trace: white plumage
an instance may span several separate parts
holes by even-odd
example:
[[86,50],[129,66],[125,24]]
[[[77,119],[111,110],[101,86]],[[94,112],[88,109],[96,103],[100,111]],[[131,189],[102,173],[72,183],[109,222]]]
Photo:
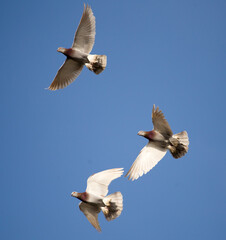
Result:
[[87,185],[86,192],[104,197],[105,196],[107,195],[108,191],[108,187],[112,180],[113,181],[115,179],[120,177],[123,173],[123,168],[114,168],[116,169],[111,169],[107,170],[94,174],[89,177],[87,181]]
[[151,170],[165,155],[167,151],[167,149],[165,149],[157,148],[152,142],[148,142],[148,144],[143,148],[138,156],[132,165],[129,171],[126,176],[129,175],[129,179],[135,180],[137,179]]
[[138,135],[145,137],[149,140],[148,144],[143,148],[126,175],[132,180],[136,180],[137,179],[151,170],[165,155],[168,149],[170,152],[174,158],[179,158],[183,156],[187,153],[188,149],[189,141],[188,136],[186,131],[181,132],[173,135],[173,133],[169,125],[162,112],[157,106],[156,110],[154,104],[152,112],[152,121],[155,128],[151,131],[139,131]]
[[111,169],[100,172],[93,175],[88,178],[86,192],[82,193],[72,192],[72,196],[77,198],[83,201],[79,205],[80,210],[82,211],[92,225],[99,231],[101,231],[98,220],[98,215],[101,210],[108,221],[110,221],[118,217],[121,213],[123,209],[123,198],[121,192],[116,192],[106,196],[108,192],[108,187],[111,182],[115,179],[120,177],[123,173],[123,168],[114,168],[116,169]]

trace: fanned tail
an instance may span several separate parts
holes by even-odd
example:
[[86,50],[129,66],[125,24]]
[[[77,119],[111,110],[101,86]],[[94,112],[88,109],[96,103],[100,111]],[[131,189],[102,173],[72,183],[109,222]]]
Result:
[[90,62],[85,64],[88,69],[92,71],[96,74],[100,74],[106,67],[107,63],[107,56],[105,55],[88,55],[88,59]]
[[177,134],[175,134],[169,139],[170,143],[169,147],[168,147],[171,153],[174,158],[179,158],[183,156],[187,153],[188,149],[189,141],[188,135],[186,131],[184,131]]
[[116,192],[114,193],[109,195],[104,198],[103,201],[104,202],[106,206],[101,208],[105,217],[108,221],[110,221],[118,217],[121,213],[123,209],[123,197],[121,193],[122,192]]

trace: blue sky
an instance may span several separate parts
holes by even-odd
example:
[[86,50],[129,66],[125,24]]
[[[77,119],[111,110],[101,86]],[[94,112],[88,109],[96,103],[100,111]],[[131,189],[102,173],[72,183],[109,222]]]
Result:
[[[50,85],[65,57],[56,51],[58,47],[70,47],[83,10],[83,1],[12,1],[1,3],[1,62],[2,86],[0,90],[1,108],[1,156],[0,181],[1,187],[0,210],[0,234],[3,239],[79,239],[116,239],[131,239],[146,238],[162,240],[191,239],[225,239],[226,165],[225,142],[226,94],[226,28],[226,2],[222,0],[180,1],[89,1],[96,18],[96,39],[92,53],[108,55],[108,65],[104,72],[97,76],[85,68],[76,81],[64,90],[53,92],[44,89]],[[151,113],[153,104],[159,106],[175,133],[187,130],[190,140],[189,152],[185,157],[176,160],[168,153],[151,172],[136,181],[132,182],[123,177],[112,182],[109,193],[121,191],[124,197],[124,210],[119,218],[108,223],[101,214],[99,218],[103,233],[98,233],[89,223],[77,206],[79,201],[69,196],[72,191],[85,191],[86,181],[91,174],[110,168],[123,167],[128,170],[147,140],[137,135],[138,130],[152,130]]]

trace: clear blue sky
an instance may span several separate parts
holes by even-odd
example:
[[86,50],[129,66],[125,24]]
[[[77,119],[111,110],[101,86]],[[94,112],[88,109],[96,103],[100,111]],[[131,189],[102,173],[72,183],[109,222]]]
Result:
[[[127,1],[89,1],[96,18],[96,40],[92,53],[108,55],[108,65],[104,72],[97,76],[85,68],[76,81],[64,90],[53,92],[44,89],[50,85],[65,57],[56,51],[58,47],[70,47],[83,10],[83,1],[13,1],[2,2],[0,19],[1,33],[1,87],[0,91],[1,107],[1,139],[0,182],[1,186],[0,209],[0,235],[3,240],[78,239],[123,239],[188,240],[192,239],[223,240],[226,236],[225,220],[226,184],[225,124],[226,112],[226,1],[217,0]],[[110,186],[110,192],[121,191],[124,197],[124,210],[119,218],[111,222],[107,222],[101,213],[99,219],[102,230],[101,235],[93,228],[78,208],[79,201],[70,196],[71,191],[85,191],[87,177],[96,172],[111,168],[122,167],[127,171],[147,140],[137,135],[138,130],[152,130],[151,111],[154,103],[162,109],[174,133],[187,129],[190,139],[189,153],[185,157],[176,160],[168,153],[151,172],[136,181],[132,182],[123,177],[114,181]]]

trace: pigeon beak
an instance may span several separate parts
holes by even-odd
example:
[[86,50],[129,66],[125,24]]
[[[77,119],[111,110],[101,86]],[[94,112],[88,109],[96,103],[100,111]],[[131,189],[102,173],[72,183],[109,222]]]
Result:
[[60,52],[60,48],[58,48],[57,51]]
[[140,136],[145,136],[146,134],[146,132],[144,131],[140,131],[136,134]]
[[78,196],[77,192],[72,192],[71,195],[73,197],[77,197]]

